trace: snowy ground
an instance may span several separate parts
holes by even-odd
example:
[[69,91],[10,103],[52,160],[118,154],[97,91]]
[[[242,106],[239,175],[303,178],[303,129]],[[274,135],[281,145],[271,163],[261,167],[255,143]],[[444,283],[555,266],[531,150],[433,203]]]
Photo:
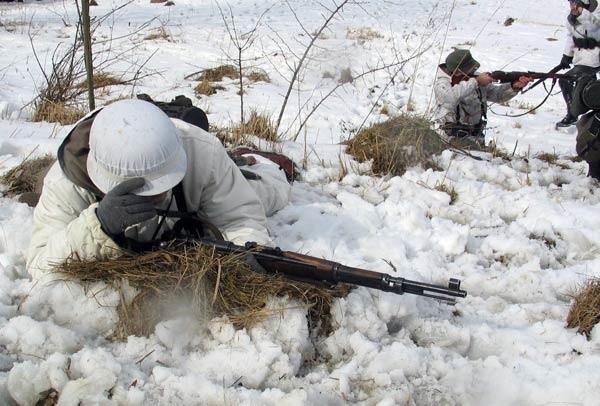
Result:
[[[34,405],[44,391],[60,391],[60,405],[144,405],[148,404],[271,405],[596,405],[600,404],[600,327],[594,329],[591,341],[564,326],[573,288],[591,276],[600,276],[600,195],[597,184],[586,177],[587,165],[566,159],[574,154],[575,129],[557,133],[552,125],[564,115],[562,97],[555,94],[533,114],[512,118],[539,103],[545,95],[542,85],[505,105],[491,107],[488,137],[519,157],[509,162],[487,156],[480,161],[446,151],[438,158],[443,171],[409,170],[403,177],[374,178],[360,165],[340,180],[342,148],[337,144],[363,123],[386,119],[379,112],[384,104],[393,115],[410,107],[420,113],[427,113],[436,66],[454,46],[469,47],[484,69],[549,71],[561,59],[567,3],[557,0],[539,2],[476,0],[437,1],[381,0],[347,5],[323,33],[290,98],[281,127],[286,140],[280,148],[304,165],[302,180],[294,184],[291,204],[270,219],[270,227],[280,247],[396,275],[387,263],[391,261],[403,277],[442,284],[450,277],[459,277],[470,294],[453,308],[435,301],[359,288],[334,304],[333,314],[338,326],[330,336],[311,341],[302,309],[293,309],[250,330],[235,331],[229,322],[175,319],[162,322],[151,337],[131,337],[125,342],[109,342],[104,338],[115,324],[117,296],[108,291],[92,299],[75,286],[58,285],[41,289],[29,277],[23,261],[32,225],[32,209],[12,199],[0,197],[0,404]],[[209,112],[210,122],[223,126],[239,120],[239,100],[233,80],[225,82],[226,90],[198,100],[192,91],[197,82],[184,78],[192,72],[226,63],[233,49],[216,1],[177,0],[174,7],[135,0],[106,21],[96,33],[96,40],[110,39],[111,52],[123,54],[106,70],[113,73],[130,72],[136,63],[153,75],[130,87],[114,88],[98,102],[143,92],[163,101],[184,93]],[[73,1],[27,0],[22,3],[0,3],[0,171],[9,170],[31,154],[53,153],[70,127],[29,121],[32,101],[45,82],[31,47],[46,68],[58,43],[72,40],[76,13]],[[333,3],[307,0],[263,1],[239,0],[219,3],[226,16],[231,8],[239,32],[253,30],[262,14],[255,42],[245,55],[268,73],[272,83],[256,82],[246,90],[246,107],[278,116],[293,66],[306,47],[308,33],[317,32]],[[349,67],[353,75],[390,65],[338,88],[313,114],[299,133],[297,116],[306,117]],[[123,2],[99,0],[91,14],[99,17]],[[535,158],[537,152],[559,153],[558,166]],[[434,189],[443,183],[457,191],[458,199],[452,205],[448,194]],[[143,40],[162,26],[169,34],[169,40]],[[513,25],[503,25],[508,16],[515,19]],[[398,58],[411,61],[394,66]]]

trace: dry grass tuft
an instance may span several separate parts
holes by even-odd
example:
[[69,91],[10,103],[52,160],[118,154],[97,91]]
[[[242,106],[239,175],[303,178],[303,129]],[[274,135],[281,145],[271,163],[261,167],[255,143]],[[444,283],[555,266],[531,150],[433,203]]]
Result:
[[433,188],[436,190],[448,194],[450,198],[450,200],[449,204],[451,205],[455,203],[458,198],[458,193],[454,187],[453,186],[449,186],[444,183],[439,183]]
[[279,141],[279,138],[275,130],[275,125],[271,117],[264,113],[260,113],[255,110],[251,110],[249,116],[244,123],[235,127],[231,130],[235,139],[242,138],[248,134],[273,142]]
[[252,82],[264,82],[269,83],[271,82],[270,78],[266,72],[261,70],[252,70],[247,74],[245,75],[248,80]]
[[[94,89],[102,88],[110,86],[121,85],[125,84],[125,81],[112,75],[108,73],[98,73],[93,76],[93,84]],[[87,85],[87,80],[83,80],[85,81],[79,83],[76,87],[83,89],[87,89],[88,83]]]
[[574,301],[567,317],[567,327],[572,328],[578,327],[578,332],[585,335],[589,340],[591,332],[595,325],[600,322],[600,278],[593,278],[583,285],[573,297]]
[[8,187],[4,192],[4,196],[8,197],[12,197],[23,194],[23,193],[32,192],[36,189],[36,185],[41,175],[49,166],[53,164],[56,158],[49,154],[35,158],[27,158],[18,165],[8,171],[0,177],[0,182]]
[[358,40],[369,41],[371,40],[383,38],[383,35],[372,29],[368,27],[363,27],[356,29],[347,29],[346,34],[346,39]]
[[216,94],[217,90],[222,90],[226,89],[223,86],[217,85],[212,84],[210,81],[205,78],[194,88],[195,93],[198,95],[206,95],[210,96],[211,95]]
[[535,158],[548,163],[551,164],[556,164],[556,163],[558,159],[558,155],[555,153],[540,153],[535,155]]
[[215,82],[222,81],[225,76],[231,79],[239,79],[239,72],[237,68],[233,65],[222,65],[214,68],[205,69],[199,77],[200,82],[204,80]]
[[238,256],[216,254],[212,248],[199,245],[173,247],[159,251],[142,254],[127,254],[114,260],[86,261],[71,257],[56,269],[68,279],[75,279],[84,283],[102,281],[110,284],[119,290],[123,279],[140,291],[132,301],[122,299],[119,308],[119,322],[113,338],[123,339],[130,335],[150,335],[157,323],[182,312],[204,319],[226,316],[238,328],[248,328],[265,319],[282,312],[285,308],[271,309],[265,307],[272,297],[287,297],[294,300],[289,305],[307,307],[309,315],[309,323],[321,333],[328,333],[331,328],[330,307],[334,297],[340,297],[348,294],[349,286],[340,286],[333,289],[305,282],[289,280],[280,275],[265,275],[250,270]]
[[558,154],[554,153],[539,153],[535,155],[535,159],[536,158],[549,164],[557,166],[563,169],[568,169],[569,165],[567,163],[561,162],[560,163]]
[[434,161],[433,156],[442,152],[446,148],[437,133],[431,129],[431,122],[424,117],[408,114],[404,114],[376,124],[362,130],[352,139],[346,142],[348,146],[348,152],[361,161],[373,160],[373,173],[382,174],[402,175],[409,167],[419,165],[425,168],[431,168],[440,169]]
[[63,125],[72,124],[76,122],[86,114],[86,111],[67,102],[54,102],[44,99],[39,99],[35,104],[35,108],[32,121],[37,122],[43,121],[50,122],[57,122]]
[[160,26],[152,32],[144,37],[144,40],[164,40],[169,41],[171,36],[165,26]]

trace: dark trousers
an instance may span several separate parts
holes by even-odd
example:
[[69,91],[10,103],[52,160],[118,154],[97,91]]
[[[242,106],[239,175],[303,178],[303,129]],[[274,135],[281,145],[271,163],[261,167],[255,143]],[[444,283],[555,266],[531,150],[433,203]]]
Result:
[[[568,114],[570,115],[569,108],[573,95],[574,86],[575,88],[577,82],[565,79],[559,79],[558,83],[560,88],[567,107]],[[577,76],[581,76],[586,75],[595,76],[599,68],[595,68],[583,65],[576,65],[565,73],[567,74]]]
[[588,176],[600,180],[600,161],[596,161],[594,162],[588,162],[589,169],[588,174]]

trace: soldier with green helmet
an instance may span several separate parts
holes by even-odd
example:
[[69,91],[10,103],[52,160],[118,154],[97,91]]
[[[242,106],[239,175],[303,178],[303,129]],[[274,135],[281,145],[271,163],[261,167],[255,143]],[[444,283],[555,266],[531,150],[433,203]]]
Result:
[[476,73],[481,64],[474,59],[469,50],[458,49],[447,55],[444,63],[439,66],[434,88],[436,107],[432,117],[437,131],[444,140],[451,141],[458,139],[463,139],[483,145],[488,101],[502,103],[512,98],[532,80],[527,77],[522,77],[512,83],[493,84],[494,80],[488,72]]

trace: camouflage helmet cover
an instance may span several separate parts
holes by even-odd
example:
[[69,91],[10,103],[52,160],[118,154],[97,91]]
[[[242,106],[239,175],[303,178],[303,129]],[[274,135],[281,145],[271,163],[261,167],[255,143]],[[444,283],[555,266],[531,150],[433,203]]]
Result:
[[446,67],[450,73],[454,73],[458,70],[466,74],[473,74],[480,66],[479,62],[476,61],[472,56],[469,50],[459,49],[450,53],[446,58]]

